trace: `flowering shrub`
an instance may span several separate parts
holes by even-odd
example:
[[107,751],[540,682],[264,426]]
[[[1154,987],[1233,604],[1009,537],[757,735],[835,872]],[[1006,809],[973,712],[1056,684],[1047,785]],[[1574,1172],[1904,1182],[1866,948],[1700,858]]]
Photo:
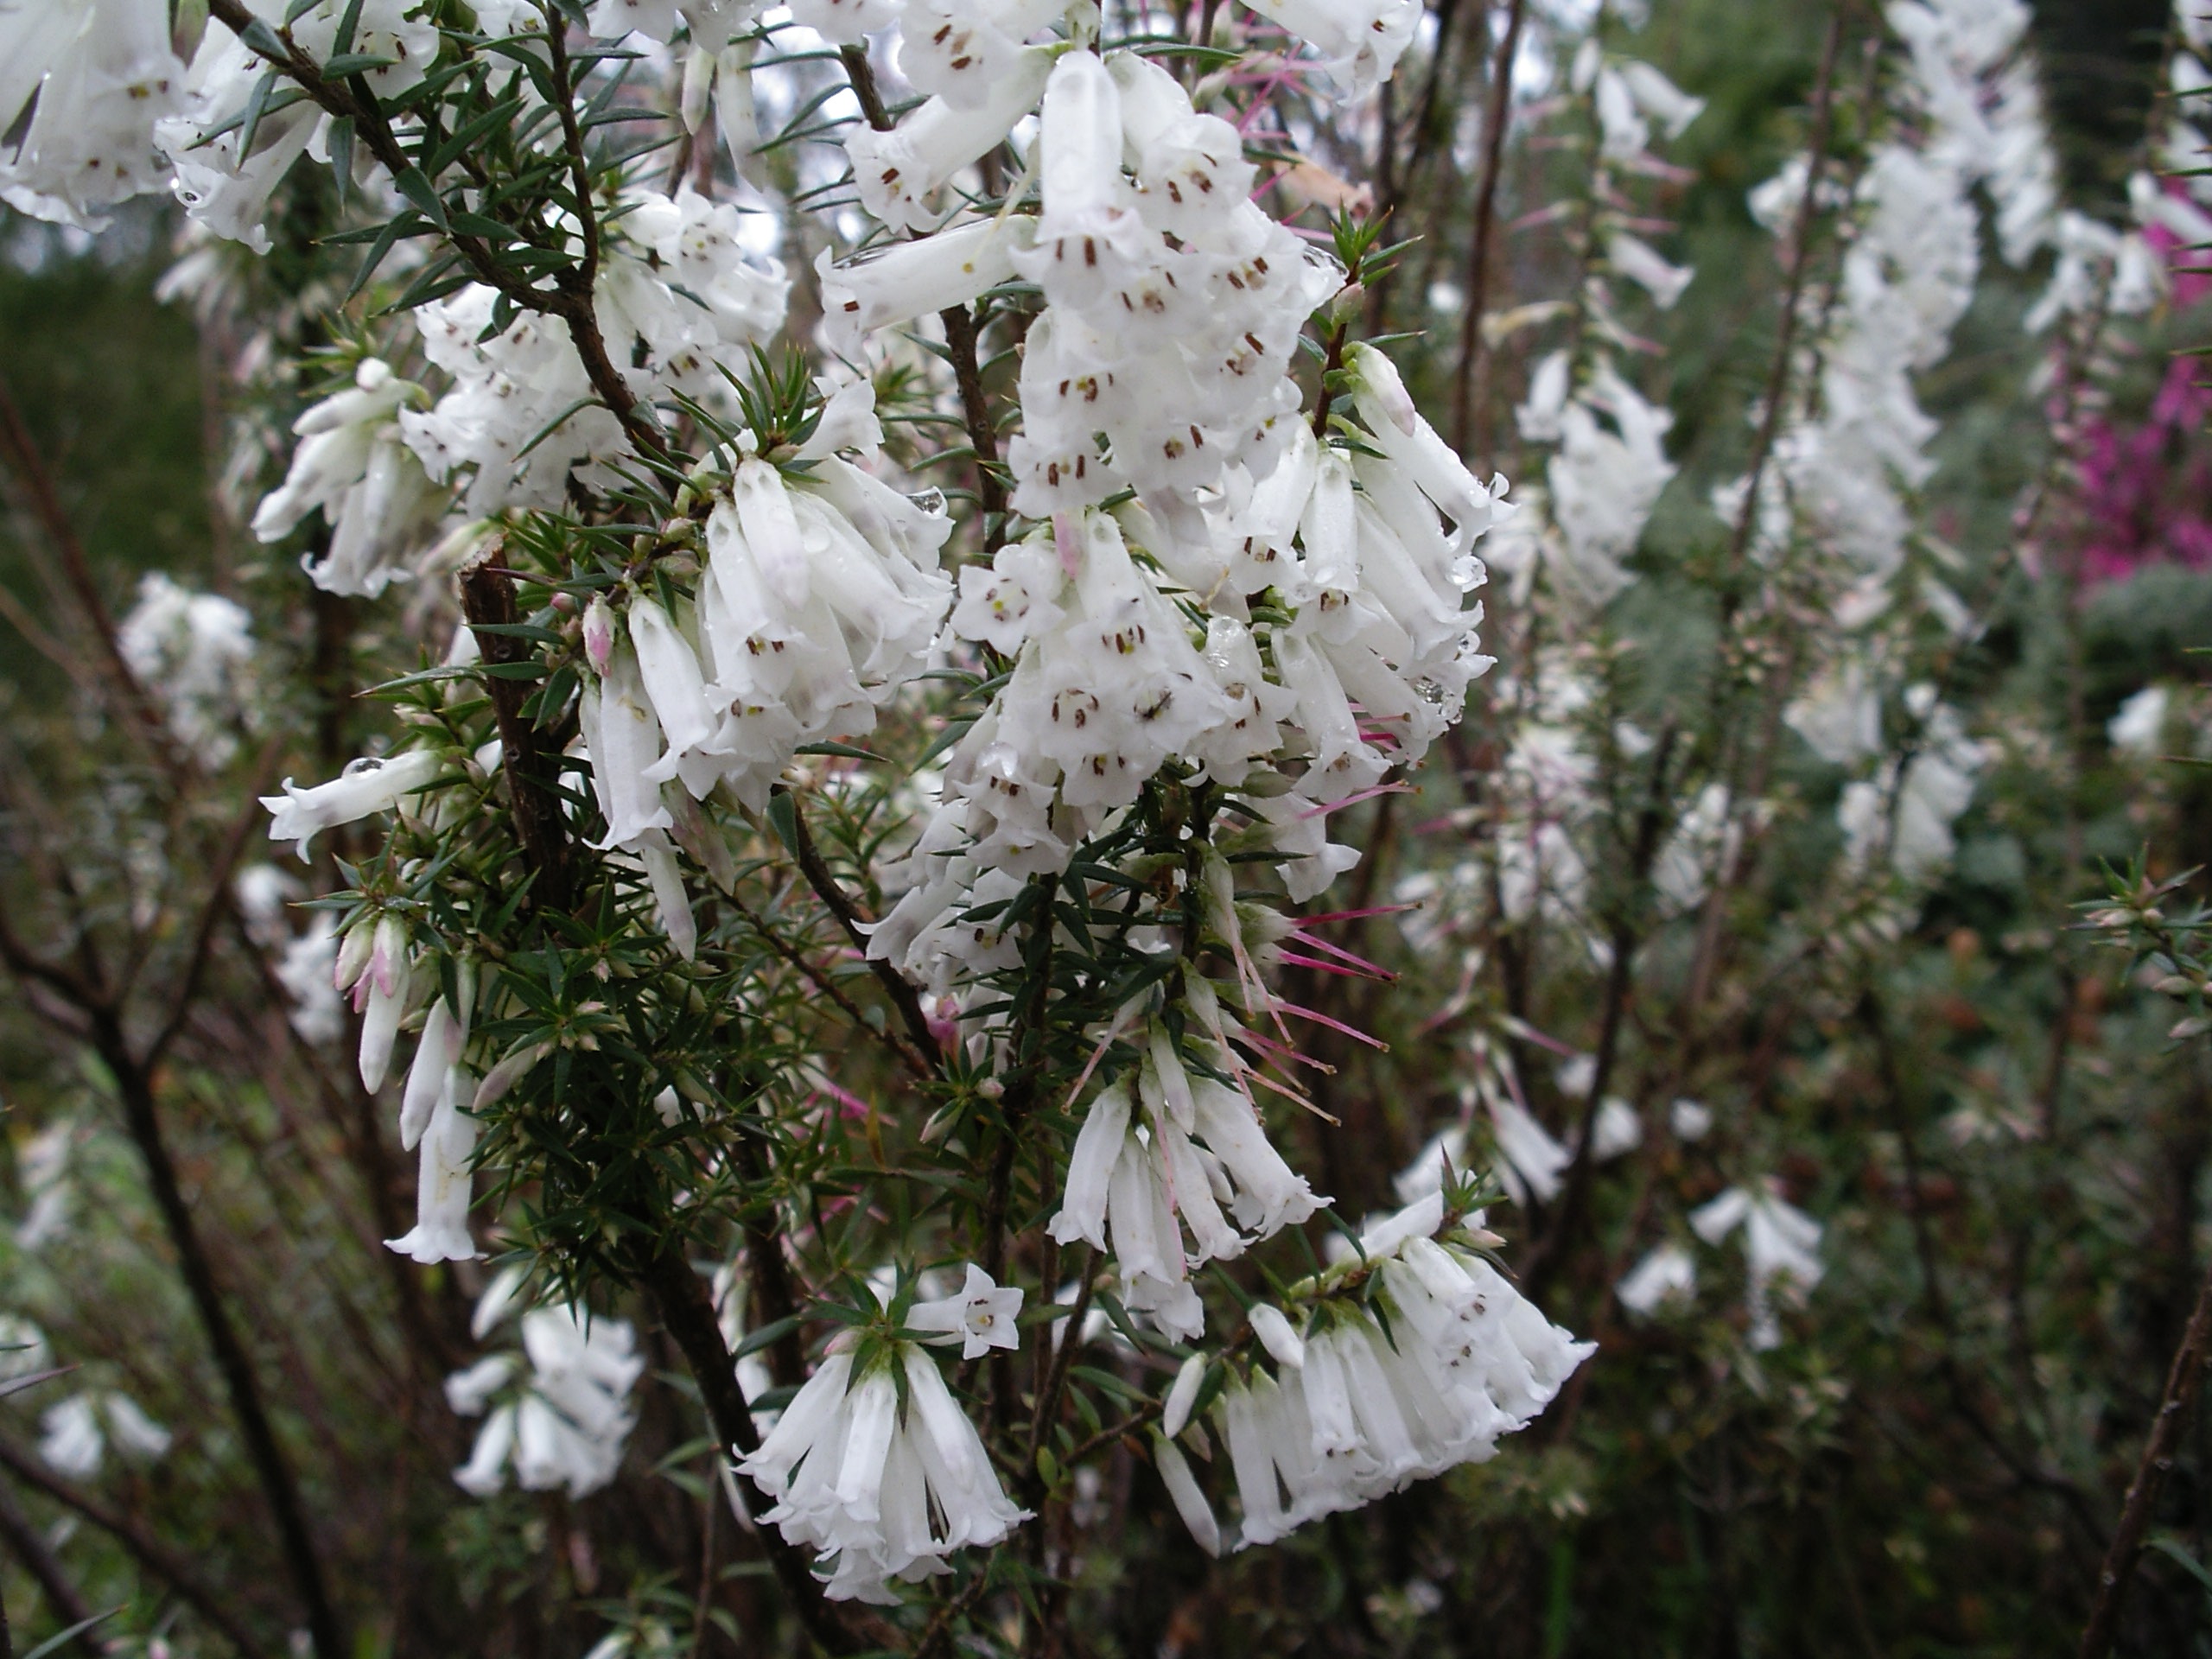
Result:
[[[2201,748],[2208,710],[2178,663],[2106,696],[2092,681],[2093,584],[2148,557],[2196,567],[2199,396],[2183,359],[2135,422],[2126,367],[2193,299],[2212,208],[2195,120],[2212,40],[2185,7],[2124,215],[2069,207],[2018,0],[1917,0],[1821,16],[1804,86],[1759,117],[1774,166],[1737,189],[1745,384],[1724,435],[1665,372],[1709,320],[1677,213],[1717,106],[1661,71],[1643,10],[1510,6],[1467,22],[1404,0],[1153,10],[1007,0],[60,0],[0,12],[0,198],[32,219],[116,236],[172,194],[181,251],[165,277],[228,379],[224,514],[269,555],[247,606],[156,572],[115,618],[29,423],[7,403],[0,437],[92,656],[46,639],[120,760],[48,758],[59,809],[8,786],[22,860],[0,943],[49,1057],[88,1055],[215,1368],[192,1421],[123,1349],[60,1399],[47,1361],[105,1235],[79,1215],[104,1107],[28,1143],[17,1252],[55,1265],[9,1312],[46,1438],[8,1468],[113,1536],[182,1603],[128,1638],[162,1645],[499,1651],[1287,1652],[1354,1609],[1357,1651],[1405,1650],[1445,1605],[1505,1608],[1515,1650],[1619,1638],[1625,1603],[1573,1611],[1577,1573],[1653,1587],[1692,1557],[1704,1592],[1668,1640],[1755,1644],[1791,1601],[1744,1588],[1738,1521],[1764,1505],[1815,1517],[1862,1646],[1876,1643],[1838,1505],[1893,1527],[1886,1472],[1853,1490],[1844,1465],[1913,1397],[2024,1510],[1974,1548],[2112,1551],[2123,1570],[1941,1616],[1966,1633],[2118,1618],[2152,1500],[2101,1501],[2146,1408],[2101,1428],[2056,1325],[2094,1293],[2088,1265],[2032,1279],[2031,1257],[2084,1248],[2108,1198],[2061,1148],[2139,1185],[2144,1132],[2110,1097],[2200,1062],[2098,1026],[2180,995],[2201,1038],[2202,974],[2151,904],[2193,798],[2161,756]],[[1993,308],[2036,371],[1979,392],[2045,421],[2003,467],[2012,524],[1998,536],[1960,474],[1941,375]],[[269,1530],[206,1571],[80,1487],[194,1467],[192,1513],[250,1486]],[[1674,1462],[1687,1515],[1669,1516],[1655,1580],[1576,1556],[1650,1520],[1651,1466]],[[1942,1238],[1938,1139],[2016,1208]],[[242,1300],[225,1239],[264,1207],[292,1268]],[[2145,839],[2159,848],[2087,922],[2130,954],[2115,987],[2073,910]],[[320,1405],[347,1367],[375,1370],[378,1421],[330,1433]],[[77,1593],[34,1529],[0,1514],[60,1612]],[[267,1190],[211,1203],[200,1163],[243,1154]],[[364,1564],[398,1554],[421,1600],[378,1611]],[[347,1500],[384,1463],[401,1472],[388,1516]],[[2154,1579],[2158,1632],[2202,1616]],[[1903,1594],[1878,1604],[1884,1640],[1926,1613]],[[2190,1287],[2191,1163],[2172,1244]],[[1927,1541],[1893,1529],[1870,1548],[1924,1564]],[[188,1099],[220,1134],[181,1150]]]

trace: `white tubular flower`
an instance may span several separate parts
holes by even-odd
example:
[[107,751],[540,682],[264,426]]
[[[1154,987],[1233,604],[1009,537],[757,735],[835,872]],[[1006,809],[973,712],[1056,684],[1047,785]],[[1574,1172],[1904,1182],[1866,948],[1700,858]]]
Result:
[[618,1471],[625,1444],[635,1421],[626,1399],[645,1365],[635,1351],[634,1332],[626,1321],[583,1315],[574,1305],[534,1309],[522,1317],[519,1332],[533,1370],[518,1421],[515,1468],[518,1484],[533,1491],[565,1486],[571,1497],[582,1497],[610,1483]]
[[951,1297],[918,1302],[912,1307],[905,1322],[909,1329],[944,1332],[947,1340],[960,1340],[963,1359],[976,1359],[994,1348],[1015,1349],[1020,1341],[1017,1323],[1025,1295],[1019,1287],[1001,1287],[982,1268],[969,1262],[962,1290]]
[[442,995],[432,1001],[427,1009],[418,1046],[404,1085],[399,1128],[403,1150],[414,1150],[427,1129],[441,1102],[457,1098],[461,1084],[457,1071],[467,1041],[468,1025],[468,997],[465,988],[461,1013],[457,1016]]
[[1661,310],[1672,309],[1695,276],[1691,267],[1673,265],[1646,242],[1625,232],[1618,232],[1607,239],[1607,260],[1618,273],[1643,288]]
[[422,388],[396,377],[387,363],[371,357],[359,365],[354,388],[334,395],[305,411],[292,429],[302,439],[283,485],[264,499],[252,518],[253,532],[264,543],[283,538],[312,510],[321,508],[334,531],[328,552],[320,563],[302,563],[317,586],[330,593],[375,598],[398,571],[398,561],[428,540],[443,508],[447,493],[433,485],[403,440],[397,413],[422,401]]
[[[1308,1218],[1323,1203],[1270,1145],[1251,1102],[1236,1089],[1186,1069],[1165,1025],[1154,1022],[1132,1037],[1141,1054],[1135,1102],[1126,1081],[1110,1083],[1092,1103],[1072,1152],[1062,1207],[1049,1224],[1053,1236],[1064,1244],[1079,1238],[1114,1252],[1122,1272],[1124,1301],[1185,1341],[1203,1329],[1203,1312],[1188,1277],[1191,1269],[1209,1261],[1233,1259],[1250,1243]],[[1205,1055],[1211,1068],[1236,1077],[1246,1068],[1226,1046],[1215,1044]]]
[[1154,1460],[1179,1514],[1198,1544],[1211,1557],[1219,1557],[1222,1543],[1219,1525],[1184,1455],[1170,1437],[1156,1433],[1152,1440]]
[[1270,1304],[1255,1304],[1249,1314],[1255,1335],[1276,1363],[1293,1370],[1303,1370],[1306,1361],[1306,1344],[1281,1310]]
[[718,724],[711,741],[691,752],[680,768],[693,795],[702,797],[721,778],[757,810],[801,743],[862,736],[873,728],[878,708],[927,665],[930,650],[950,600],[951,581],[935,566],[950,522],[939,504],[922,507],[836,455],[823,455],[805,480],[786,480],[765,461],[741,465],[735,493],[716,501],[705,527],[710,567],[700,587],[698,626],[703,668],[712,668],[705,692]]
[[105,226],[104,209],[162,186],[152,140],[155,122],[181,106],[186,70],[170,48],[168,9],[159,0],[35,0],[0,11],[0,131],[15,135],[14,143],[0,149],[0,199],[28,215],[90,231]]
[[94,1398],[90,1393],[77,1394],[48,1408],[40,1418],[42,1433],[39,1446],[40,1459],[57,1472],[72,1478],[86,1479],[96,1475],[105,1458],[105,1440],[99,1421]]
[[1694,1294],[1697,1279],[1694,1260],[1679,1245],[1668,1243],[1658,1246],[1643,1256],[1615,1286],[1615,1294],[1624,1306],[1640,1317],[1649,1318],[1664,1302],[1687,1301]]
[[1322,67],[1342,84],[1350,96],[1358,98],[1389,77],[1418,26],[1422,13],[1418,0],[1350,0],[1350,3],[1332,3],[1332,0],[1243,0],[1251,10],[1310,43],[1322,58]]
[[1532,1194],[1539,1202],[1548,1202],[1560,1192],[1563,1174],[1572,1161],[1572,1154],[1519,1104],[1495,1096],[1488,1103],[1500,1160],[1497,1172],[1515,1202],[1525,1205]]
[[375,812],[396,809],[404,798],[422,791],[445,767],[443,758],[432,750],[416,750],[387,759],[363,757],[349,763],[339,779],[302,791],[287,777],[282,795],[261,798],[261,804],[272,814],[270,840],[296,842],[302,861],[308,861],[313,836],[322,830],[357,821]]
[[416,1224],[406,1236],[386,1242],[387,1247],[423,1264],[480,1258],[467,1230],[467,1213],[472,1199],[473,1178],[470,1161],[478,1135],[476,1122],[448,1092],[442,1096],[420,1141]]
[[505,1472],[515,1440],[518,1408],[508,1404],[492,1412],[475,1440],[468,1461],[453,1471],[456,1484],[474,1497],[486,1499],[499,1491],[505,1484]]
[[[563,503],[572,471],[582,483],[604,486],[615,477],[603,463],[626,456],[629,448],[620,422],[605,406],[589,404],[594,391],[563,327],[537,313],[519,315],[504,333],[486,340],[497,296],[488,286],[473,284],[414,312],[427,358],[453,378],[454,385],[427,412],[403,408],[397,416],[404,440],[431,478],[442,484],[470,474],[463,496],[465,511],[480,518],[507,506],[552,508]],[[602,286],[601,298],[612,307],[625,272]],[[679,305],[698,315],[698,308],[664,293],[669,310]],[[611,310],[606,322],[621,321]]]
[[802,26],[814,29],[829,41],[842,45],[858,45],[868,35],[898,22],[904,10],[903,0],[790,0],[792,20]]
[[907,80],[921,92],[943,98],[954,107],[975,109],[987,102],[990,88],[1012,69],[1027,40],[1065,14],[1065,0],[912,0],[903,19],[898,63]]
[[828,1356],[740,1471],[779,1503],[762,1516],[791,1541],[837,1558],[826,1587],[830,1598],[895,1605],[894,1580],[911,1582],[950,1570],[945,1556],[957,1548],[995,1544],[1028,1515],[1007,1502],[977,1433],[955,1403],[934,1362],[918,1344],[894,1341],[874,1354],[857,1375],[851,1349]]
[[1746,1340],[1754,1350],[1768,1351],[1780,1344],[1782,1335],[1773,1301],[1776,1290],[1799,1306],[1825,1273],[1817,1251],[1824,1231],[1820,1224],[1783,1199],[1770,1182],[1755,1187],[1733,1186],[1689,1215],[1690,1227],[1707,1244],[1716,1245],[1740,1226],[1745,1232],[1751,1323]]
[[1496,502],[1506,486],[1500,478],[1485,488],[1415,410],[1391,359],[1376,348],[1360,343],[1345,353],[1355,404],[1383,454],[1398,466],[1451,524],[1450,539],[1454,556],[1463,555],[1498,516]]
[[896,243],[842,264],[834,264],[826,248],[817,260],[823,299],[824,335],[832,351],[858,361],[868,334],[968,302],[1014,276],[1014,253],[1033,233],[1035,220],[1026,215],[1002,219],[978,219],[922,239]]
[[1094,305],[1104,292],[1137,273],[1158,246],[1134,208],[1132,192],[1122,171],[1123,143],[1119,93],[1114,79],[1096,53],[1075,50],[1054,64],[1043,98],[1039,137],[1043,205],[1033,247],[1014,256],[1017,270],[1044,289],[1049,302],[1081,308]]
[[876,218],[907,231],[931,229],[940,216],[929,200],[962,170],[996,147],[1038,102],[1058,53],[1051,48],[1024,48],[979,105],[964,109],[940,98],[931,98],[887,132],[859,128],[844,141],[863,207]]
[[580,726],[591,760],[594,787],[607,830],[599,849],[632,846],[649,830],[671,829],[674,821],[661,799],[658,784],[649,775],[661,757],[661,734],[633,652],[618,647],[611,652],[607,667],[595,685],[587,681],[580,697]]
[[[502,1488],[511,1460],[517,1484],[527,1491],[565,1488],[572,1497],[582,1497],[613,1481],[636,1420],[626,1398],[644,1369],[632,1326],[626,1321],[586,1315],[572,1304],[531,1309],[520,1320],[519,1333],[531,1370],[517,1396],[491,1410],[467,1464],[454,1471],[455,1483],[475,1497],[488,1497]],[[477,1416],[514,1381],[519,1368],[515,1355],[499,1353],[452,1376],[445,1384],[448,1404],[459,1415]]]
[[156,571],[140,579],[139,598],[118,630],[117,645],[133,673],[159,698],[164,715],[176,735],[210,767],[225,765],[237,753],[236,729],[252,723],[247,696],[255,651],[249,613],[235,602],[215,594],[191,592]]
[[603,333],[620,346],[620,359],[635,365],[626,375],[640,396],[650,399],[665,386],[681,390],[696,398],[728,406],[729,389],[716,364],[742,356],[742,348],[773,335],[785,316],[790,285],[780,262],[748,256],[742,244],[741,212],[734,205],[713,202],[685,184],[673,198],[650,190],[632,190],[624,198],[627,210],[617,222],[621,239],[608,248],[595,294],[595,308]]
[[1379,1276],[1389,1329],[1360,1301],[1325,1296],[1319,1331],[1304,1343],[1301,1366],[1272,1378],[1259,1371],[1225,1391],[1218,1408],[1245,1513],[1240,1547],[1272,1541],[1313,1518],[1368,1502],[1410,1482],[1491,1454],[1500,1436],[1526,1426],[1594,1348],[1551,1325],[1485,1262],[1463,1248],[1433,1237],[1444,1217],[1441,1198],[1432,1195],[1373,1230],[1363,1239],[1365,1270]]
[[1164,1402],[1160,1422],[1160,1433],[1171,1440],[1179,1436],[1188,1424],[1203,1387],[1208,1363],[1207,1356],[1197,1351],[1183,1363]]
[[1242,137],[1225,120],[1197,113],[1179,82],[1152,60],[1134,53],[1118,53],[1106,65],[1121,91],[1122,130],[1140,207],[1147,224],[1197,246],[1219,246],[1224,225],[1250,197],[1256,180],[1255,168],[1243,158]]
[[640,679],[668,745],[665,756],[645,774],[657,783],[675,778],[680,757],[708,747],[716,734],[696,653],[658,602],[641,594],[632,594],[627,609],[629,637],[636,655]]

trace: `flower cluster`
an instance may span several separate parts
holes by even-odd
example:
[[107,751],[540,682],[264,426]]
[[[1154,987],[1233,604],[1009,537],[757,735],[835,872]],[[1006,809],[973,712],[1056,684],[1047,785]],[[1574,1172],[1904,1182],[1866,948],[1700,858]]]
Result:
[[[510,1465],[517,1485],[531,1491],[565,1488],[571,1497],[582,1497],[613,1480],[636,1419],[627,1397],[645,1367],[630,1324],[563,1305],[529,1308],[517,1321],[523,1352],[494,1354],[448,1377],[444,1389],[449,1407],[461,1417],[486,1416],[466,1465],[454,1471],[456,1484],[476,1497],[488,1497],[504,1487]],[[471,1332],[480,1341],[514,1313],[524,1276],[521,1268],[509,1268],[496,1278],[478,1301]]]
[[[1309,1307],[1302,1332],[1273,1306],[1252,1310],[1252,1332],[1277,1365],[1272,1374],[1255,1364],[1223,1388],[1214,1409],[1242,1504],[1240,1548],[1272,1542],[1311,1521],[1363,1504],[1411,1483],[1495,1454],[1497,1441],[1537,1416],[1594,1347],[1551,1324],[1446,1223],[1444,1198],[1433,1194],[1368,1229],[1353,1255],[1290,1294]],[[1201,1541],[1218,1534],[1173,1441],[1182,1425],[1171,1414],[1155,1448],[1163,1474]]]
[[[951,1571],[945,1556],[965,1547],[995,1545],[1029,1516],[1007,1500],[977,1431],[957,1405],[923,1341],[855,1331],[842,1335],[755,1451],[739,1464],[740,1471],[778,1502],[761,1516],[790,1540],[836,1560],[825,1586],[830,1598],[896,1605],[893,1580],[913,1582]],[[941,1333],[926,1340],[959,1340],[969,1357],[1015,1344],[1020,1291],[999,1288],[971,1264],[963,1290],[956,1296],[913,1304],[902,1324],[906,1331]]]

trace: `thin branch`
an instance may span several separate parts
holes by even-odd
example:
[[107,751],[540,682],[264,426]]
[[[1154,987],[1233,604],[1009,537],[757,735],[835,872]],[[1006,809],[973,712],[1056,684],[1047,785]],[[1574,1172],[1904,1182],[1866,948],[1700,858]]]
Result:
[[[513,818],[534,878],[530,901],[537,907],[566,912],[574,902],[575,875],[569,834],[558,793],[559,757],[543,743],[542,732],[524,710],[530,695],[527,682],[488,673],[484,679],[495,714]],[[461,572],[460,588],[462,607],[486,666],[495,667],[529,660],[533,654],[525,642],[502,630],[520,620],[513,583],[489,558]]]
[[[869,919],[827,865],[811,836],[796,797],[792,796],[793,855],[803,877],[837,921],[850,943],[867,959],[872,972],[899,1014],[912,1042],[921,1055],[936,1055],[939,1047],[915,988],[887,961],[868,956],[868,938],[861,928]],[[779,784],[774,792],[788,793],[785,785]]]
[[346,1659],[351,1649],[331,1599],[292,1470],[275,1435],[247,1353],[224,1303],[163,1135],[149,1074],[130,1053],[116,1015],[106,1010],[92,1012],[92,1043],[115,1079],[128,1129],[145,1166],[149,1188],[179,1260],[179,1269],[198,1313],[277,1531],[279,1546],[302,1609],[317,1659]]
[[[984,537],[986,552],[995,551],[1002,541],[1008,504],[1004,479],[1000,472],[996,435],[981,375],[976,315],[957,304],[940,313],[973,456],[978,500],[985,514]],[[882,98],[864,44],[841,47],[839,57],[862,112],[872,130],[887,132],[895,124]]]
[[1775,352],[1769,368],[1760,423],[1746,475],[1745,493],[1732,535],[1720,596],[1721,628],[1724,634],[1741,601],[1738,579],[1758,518],[1760,488],[1781,429],[1805,282],[1810,267],[1812,236],[1833,130],[1834,76],[1849,6],[1840,3],[1831,15],[1814,87],[1806,182],[1794,219],[1790,255]]
[[[591,276],[578,283],[573,267],[558,279],[556,289],[549,293],[500,264],[483,238],[449,230],[445,238],[479,279],[524,308],[559,317],[565,325],[594,390],[620,423],[633,446],[649,457],[666,456],[666,442],[613,363],[596,321]],[[397,180],[415,171],[372,96],[364,96],[325,77],[312,56],[291,40],[288,30],[275,31],[287,52],[277,66],[327,114],[350,120],[372,156]],[[210,16],[242,36],[259,22],[242,0],[207,0]],[[588,191],[579,191],[579,213],[589,215]],[[586,268],[595,266],[595,241],[586,246]],[[564,97],[563,113],[573,129],[572,98]]]
[[[245,852],[251,833],[266,814],[258,799],[259,784],[249,790],[245,810],[239,815],[215,857],[207,892],[170,1015],[144,1051],[141,1063],[149,1069],[156,1066],[185,1024],[198,997],[217,929],[233,906],[232,876]],[[264,779],[271,768],[281,740],[272,739],[252,772],[257,779]]]
[[1510,0],[1506,30],[1496,53],[1484,112],[1483,165],[1478,185],[1466,272],[1465,307],[1455,385],[1453,428],[1455,448],[1464,452],[1471,439],[1475,385],[1485,344],[1480,326],[1486,308],[1497,193],[1503,166],[1504,138],[1509,124],[1512,73],[1524,19],[1525,0]]
[[125,717],[171,772],[181,769],[182,753],[162,742],[162,721],[150,696],[121,652],[116,626],[51,471],[22,418],[4,378],[0,378],[0,448],[29,499],[32,510],[57,555],[67,585],[92,626]]
[[2171,1471],[2212,1348],[2212,1274],[2209,1274],[2200,1289],[2194,1309],[2170,1367],[2159,1409],[2125,1499],[2120,1521],[2099,1574],[2095,1601],[2079,1649],[2080,1659],[2104,1659],[2117,1635],[2126,1593],[2166,1477]]
[[783,938],[766,920],[732,893],[722,897],[772,950],[804,976],[844,1014],[855,1030],[880,1040],[907,1069],[924,1080],[936,1077],[938,1070],[926,1056],[893,1032],[874,1028],[864,1017],[860,1008],[829,976],[794,944]]
[[[0,1484],[0,1535],[32,1578],[39,1583],[62,1627],[88,1626],[98,1616],[65,1571],[44,1537],[31,1522],[10,1489]],[[73,1640],[88,1654],[100,1656],[113,1650],[113,1646],[99,1636],[96,1628],[85,1628]]]

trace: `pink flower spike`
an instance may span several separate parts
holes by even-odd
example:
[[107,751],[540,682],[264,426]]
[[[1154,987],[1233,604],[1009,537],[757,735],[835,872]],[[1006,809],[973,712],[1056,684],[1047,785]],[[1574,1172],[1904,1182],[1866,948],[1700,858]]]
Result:
[[1345,977],[1370,977],[1388,976],[1363,974],[1352,968],[1315,957],[1308,957],[1286,950],[1278,952],[1280,961],[1287,964]]
[[[1300,937],[1306,946],[1322,952],[1349,966],[1349,971],[1359,976],[1386,981],[1395,980],[1396,976],[1382,966],[1330,941],[1301,933]],[[1284,954],[1283,960],[1290,960],[1289,955]]]
[[1347,796],[1335,802],[1320,804],[1299,814],[1300,821],[1322,816],[1355,805],[1385,794],[1414,792],[1412,785],[1401,782],[1377,785]]
[[1382,1052],[1387,1052],[1389,1045],[1382,1040],[1322,1013],[1286,1001],[1279,1001],[1278,1006],[1285,1012],[1326,1027]]
[[1313,926],[1408,912],[1421,908],[1417,904],[1405,903],[1375,906],[1360,908],[1312,914],[1292,918],[1292,925],[1295,931],[1303,931]]
[[873,1109],[868,1103],[830,1080],[824,1079],[820,1087],[840,1104],[842,1116],[849,1120],[865,1120],[872,1115]]

